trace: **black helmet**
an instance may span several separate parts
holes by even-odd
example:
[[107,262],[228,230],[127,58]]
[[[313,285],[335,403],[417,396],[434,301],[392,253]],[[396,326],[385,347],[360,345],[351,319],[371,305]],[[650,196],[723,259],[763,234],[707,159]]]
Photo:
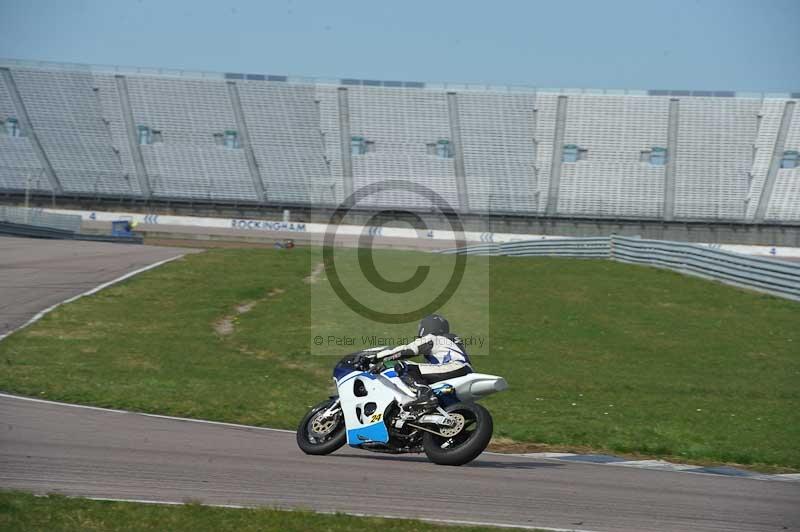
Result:
[[428,334],[439,335],[448,334],[450,330],[449,327],[449,322],[442,316],[437,314],[433,314],[425,317],[420,321],[418,333],[418,337],[422,337]]

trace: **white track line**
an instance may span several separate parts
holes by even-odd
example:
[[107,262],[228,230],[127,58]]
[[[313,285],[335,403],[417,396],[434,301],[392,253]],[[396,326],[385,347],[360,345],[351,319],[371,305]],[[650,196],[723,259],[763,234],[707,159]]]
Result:
[[781,479],[792,480],[796,480],[800,481],[800,474],[793,473],[791,474],[780,474],[772,475],[773,477],[777,477]]
[[612,462],[605,465],[608,465],[622,467],[630,467],[656,470],[675,471],[681,471],[694,469],[698,469],[705,466],[674,463],[658,459],[652,460],[637,460],[617,462]]
[[34,323],[39,320],[47,314],[62,305],[72,302],[85,296],[91,295],[103,289],[141,273],[186,256],[182,254],[177,256],[154,263],[130,272],[112,280],[99,285],[89,290],[71,297],[65,300],[55,304],[39,312],[22,325],[5,333],[0,335],[0,341],[12,334]]
[[288,433],[295,434],[296,432],[292,430],[263,427],[224,422],[197,419],[130,411],[124,410],[68,403],[43,399],[21,396],[0,392],[0,398],[6,398],[25,401],[56,405],[66,407],[122,414],[141,416],[186,422],[223,426],[237,428],[256,430]]
[[[464,520],[445,519],[405,516],[401,516],[333,511],[313,511],[313,513],[328,515],[343,515],[358,517],[413,520],[451,525],[474,526],[485,526],[510,529],[541,530],[551,532],[596,532],[591,530],[571,528],[558,528],[530,525],[520,525]],[[102,501],[174,506],[183,506],[191,503],[175,501],[167,501],[140,499],[68,496],[68,498]],[[201,504],[205,506],[232,509],[265,509],[283,511],[295,511],[297,510],[277,507],[240,505],[234,504]],[[45,498],[48,495],[36,495]]]

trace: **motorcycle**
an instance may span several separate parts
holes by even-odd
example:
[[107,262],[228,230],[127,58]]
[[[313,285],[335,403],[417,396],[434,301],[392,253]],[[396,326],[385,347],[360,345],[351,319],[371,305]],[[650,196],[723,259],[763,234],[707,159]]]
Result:
[[407,410],[399,406],[415,393],[399,378],[396,368],[385,365],[375,357],[382,348],[374,348],[351,354],[339,361],[334,368],[333,377],[338,393],[312,408],[302,419],[297,430],[297,443],[302,451],[311,455],[328,455],[348,443],[351,447],[382,453],[424,453],[432,462],[442,465],[462,465],[471,461],[484,451],[492,437],[493,421],[488,410],[475,402],[487,395],[505,390],[508,383],[501,377],[478,373],[474,373],[429,383],[439,404],[421,411]]

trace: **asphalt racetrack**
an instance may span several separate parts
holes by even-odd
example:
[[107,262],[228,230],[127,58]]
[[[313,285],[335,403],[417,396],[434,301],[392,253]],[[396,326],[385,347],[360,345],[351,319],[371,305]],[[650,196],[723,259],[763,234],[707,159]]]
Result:
[[[400,456],[375,454],[345,448],[327,457],[306,456],[298,449],[292,432],[179,420],[18,398],[0,394],[0,488],[103,498],[301,508],[362,514],[576,530],[669,531],[800,531],[800,483],[762,480],[571,462],[486,453],[465,467],[443,467],[429,463],[424,455]],[[98,243],[0,238],[0,335],[18,326],[43,309],[125,274],[185,253],[191,250]]]
[[379,455],[345,448],[332,455],[321,457],[306,456],[297,448],[294,433],[202,423],[85,408],[0,396],[0,487],[95,497],[185,502],[190,500],[213,504],[260,505],[382,515],[587,530],[756,531],[800,530],[800,484],[791,483],[552,461],[487,453],[468,466],[448,467],[431,464],[422,456]]

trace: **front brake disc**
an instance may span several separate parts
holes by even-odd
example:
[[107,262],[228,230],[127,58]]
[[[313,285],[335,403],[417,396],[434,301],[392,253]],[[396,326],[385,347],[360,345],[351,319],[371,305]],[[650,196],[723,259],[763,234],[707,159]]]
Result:
[[318,414],[314,419],[311,424],[311,428],[313,433],[320,436],[324,436],[331,432],[335,428],[337,424],[337,420],[335,415],[324,418],[322,414]]

